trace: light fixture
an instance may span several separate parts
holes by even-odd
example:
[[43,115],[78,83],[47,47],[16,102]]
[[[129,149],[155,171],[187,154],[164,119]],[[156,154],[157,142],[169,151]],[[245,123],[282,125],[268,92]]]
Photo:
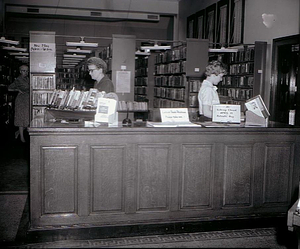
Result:
[[75,62],[79,62],[78,63],[82,61],[84,59],[80,58],[76,59],[78,58],[64,58],[63,61]]
[[139,50],[138,49],[135,53],[135,55],[140,55],[149,56],[150,54],[150,52],[143,52]]
[[66,42],[66,46],[81,47],[98,47],[98,43],[87,43],[84,41],[84,37],[81,37],[81,41],[79,42]]
[[209,52],[215,52],[219,53],[228,52],[238,52],[238,49],[236,48],[228,48],[222,47],[219,49],[211,49],[210,47]]
[[5,39],[5,37],[1,37],[0,40],[1,43],[5,43],[15,45],[19,45],[19,41],[16,41]]
[[28,62],[29,60],[29,58],[25,56],[16,56],[15,59],[17,59],[23,62]]
[[84,54],[88,54],[92,53],[92,50],[87,50],[78,48],[76,49],[68,48],[67,51],[69,53],[75,53]]
[[147,51],[154,50],[166,50],[171,49],[171,46],[169,45],[164,45],[166,46],[156,44],[152,46],[141,46],[140,49],[143,50]]
[[9,53],[9,55],[16,56],[29,56],[29,53],[25,53],[21,52],[16,53],[12,52],[13,53]]
[[22,52],[26,52],[28,50],[25,48],[19,48],[12,46],[3,46],[2,48],[5,50],[18,51]]
[[82,55],[72,54],[64,54],[63,57],[68,58],[86,58],[86,55]]
[[67,61],[63,61],[63,65],[64,64],[77,65],[79,63],[77,62]]
[[74,68],[76,66],[74,65],[62,65],[63,68]]

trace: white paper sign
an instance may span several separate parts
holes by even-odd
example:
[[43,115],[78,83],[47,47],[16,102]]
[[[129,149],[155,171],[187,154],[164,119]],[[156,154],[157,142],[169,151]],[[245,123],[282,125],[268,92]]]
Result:
[[54,53],[55,51],[55,43],[30,43],[30,52],[37,52]]
[[119,93],[130,93],[130,86],[131,72],[129,71],[116,71],[116,92]]
[[117,101],[115,99],[103,98],[98,98],[96,114],[95,115],[95,121],[100,122],[111,123],[115,121],[113,120],[111,120],[115,118],[116,109],[117,105]]
[[213,113],[212,122],[232,123],[238,123],[242,122],[240,120],[241,115],[240,110],[240,105],[231,105],[222,104],[218,105],[213,105]]
[[161,119],[163,123],[170,123],[174,122],[179,123],[185,123],[190,122],[189,120],[188,109],[186,108],[160,108]]

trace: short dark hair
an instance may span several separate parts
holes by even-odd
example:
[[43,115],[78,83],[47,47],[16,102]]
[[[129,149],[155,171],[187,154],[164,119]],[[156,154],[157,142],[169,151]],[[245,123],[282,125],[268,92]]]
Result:
[[23,67],[24,69],[26,67],[27,70],[29,70],[29,67],[26,65],[24,64],[20,66],[19,69],[21,71]]
[[217,75],[222,74],[227,74],[226,66],[220,61],[216,60],[210,62],[209,63],[206,67],[205,74],[207,76],[209,76],[213,74]]
[[96,57],[90,57],[87,61],[87,65],[95,65],[98,69],[102,68],[103,69],[103,73],[106,73],[107,69],[107,65],[105,61],[100,58]]

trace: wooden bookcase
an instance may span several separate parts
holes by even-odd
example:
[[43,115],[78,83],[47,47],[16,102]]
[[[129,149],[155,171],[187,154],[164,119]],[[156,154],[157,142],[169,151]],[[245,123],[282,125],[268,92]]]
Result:
[[56,80],[55,73],[46,73],[42,74],[38,73],[33,73],[32,72],[30,81],[31,83],[31,95],[32,115],[32,119],[40,115],[44,115],[45,111],[44,111],[48,104],[53,92],[56,88]]
[[[37,31],[31,31],[30,34],[30,92],[31,114],[31,120],[37,116],[44,114],[44,111],[53,92],[56,87],[56,75],[55,71],[56,67],[56,59],[55,36],[55,32]],[[48,48],[46,50],[42,48]]]
[[140,102],[147,101],[149,100],[147,96],[148,92],[148,56],[142,55],[137,55],[135,61],[135,74],[134,93],[134,101]]
[[186,107],[191,108],[189,112],[198,112],[197,104],[192,103],[197,93],[190,85],[192,85],[191,81],[199,81],[202,76],[208,61],[208,40],[204,39],[192,39],[187,39],[185,44],[175,47],[172,49],[161,53],[156,56],[154,83],[154,108],[177,108]]
[[79,89],[80,88],[81,88],[79,80],[80,76],[79,78],[80,72],[79,74],[80,69],[78,68],[58,68],[56,74],[56,82],[57,88],[62,89],[71,89],[74,87]]
[[245,107],[244,103],[249,99],[259,94],[261,95],[264,100],[265,94],[263,85],[265,76],[265,63],[266,57],[267,43],[258,41],[253,45],[245,46],[237,52],[227,53],[223,62],[228,64],[228,71],[227,75],[223,77],[223,81],[219,83],[218,87],[218,91],[220,96],[220,101],[225,102],[229,104],[236,104],[241,105],[241,111],[245,111]]

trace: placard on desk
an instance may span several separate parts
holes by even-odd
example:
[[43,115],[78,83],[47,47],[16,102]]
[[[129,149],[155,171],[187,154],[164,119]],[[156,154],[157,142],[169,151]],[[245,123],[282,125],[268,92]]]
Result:
[[240,123],[241,121],[241,111],[240,113],[241,108],[240,105],[220,104],[218,105],[213,105],[213,113],[212,122],[221,123]]

